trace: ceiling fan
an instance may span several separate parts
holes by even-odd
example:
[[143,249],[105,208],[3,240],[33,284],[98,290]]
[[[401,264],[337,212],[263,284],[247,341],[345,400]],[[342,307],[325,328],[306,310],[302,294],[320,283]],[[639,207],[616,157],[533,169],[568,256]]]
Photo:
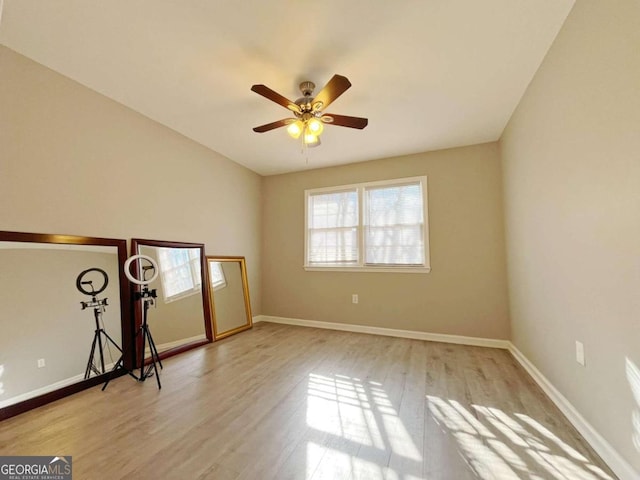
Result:
[[360,129],[366,128],[369,119],[365,118],[325,113],[324,109],[352,86],[346,77],[339,75],[334,75],[318,94],[312,97],[315,84],[309,81],[302,82],[299,87],[303,96],[294,101],[288,99],[262,84],[252,85],[251,90],[276,103],[283,106],[291,111],[295,117],[280,120],[253,128],[256,133],[263,133],[286,125],[290,136],[297,139],[302,135],[304,145],[311,147],[318,146],[320,142],[320,135],[323,131],[325,123],[338,126]]

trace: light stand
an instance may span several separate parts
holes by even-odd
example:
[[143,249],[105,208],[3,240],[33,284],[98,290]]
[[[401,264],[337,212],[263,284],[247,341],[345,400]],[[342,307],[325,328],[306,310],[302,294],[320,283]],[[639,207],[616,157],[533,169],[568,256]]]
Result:
[[[95,327],[94,334],[89,357],[85,371],[84,380],[89,379],[92,372],[96,375],[106,374],[104,358],[104,346],[108,342],[116,348],[122,354],[122,350],[117,344],[106,332],[102,326],[102,316],[108,304],[108,298],[100,299],[96,296],[107,288],[108,282],[108,276],[104,270],[97,268],[90,268],[80,273],[76,280],[76,286],[81,293],[91,296],[91,301],[81,303],[82,310],[89,308],[93,308],[94,313]],[[84,280],[87,275],[92,272],[99,272],[103,277],[103,283],[101,287],[96,290],[93,285],[93,280]],[[96,363],[96,344],[98,347],[98,363]],[[90,289],[89,291],[84,287],[88,285]]]
[[[143,314],[142,323],[139,330],[136,335],[142,335],[142,341],[140,367],[140,375],[137,379],[142,382],[147,378],[155,374],[156,379],[159,389],[161,389],[161,384],[157,365],[163,368],[157,349],[147,322],[149,306],[155,304],[155,300],[157,293],[155,289],[149,290],[148,286],[144,285],[142,291],[136,293],[135,297],[143,302]],[[150,361],[145,371],[145,351],[148,342],[150,353]]]
[[[162,369],[163,367],[154,341],[148,323],[148,313],[150,305],[155,305],[155,300],[157,296],[156,289],[149,289],[148,285],[157,278],[159,271],[157,263],[153,258],[146,255],[138,254],[130,257],[125,263],[124,269],[127,277],[132,283],[142,286],[141,291],[134,293],[134,300],[142,301],[142,322],[139,329],[135,334],[134,341],[140,336],[142,337],[142,345],[140,355],[140,373],[138,378],[133,375],[139,382],[143,382],[151,376],[155,375],[157,383],[159,389],[161,389],[158,366]],[[133,276],[130,270],[130,265],[135,260],[139,260],[139,265],[140,279]],[[145,368],[145,352],[147,343],[150,351],[150,358],[149,365]],[[147,261],[150,265],[142,265],[142,261]]]

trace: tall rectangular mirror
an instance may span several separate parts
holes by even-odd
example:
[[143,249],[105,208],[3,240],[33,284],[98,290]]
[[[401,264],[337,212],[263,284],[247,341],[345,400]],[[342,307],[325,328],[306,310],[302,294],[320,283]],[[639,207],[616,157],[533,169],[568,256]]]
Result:
[[129,366],[134,362],[131,348],[130,299],[123,268],[126,252],[126,240],[0,231],[0,264],[3,270],[0,279],[0,419],[9,417],[105,381],[108,373],[120,358],[123,348],[125,365]]
[[209,287],[209,293],[212,299],[211,304],[213,308],[212,314],[215,340],[221,339],[248,329],[252,327],[252,318],[245,258],[240,256],[236,257],[226,256],[207,256],[210,282]]
[[[147,286],[150,290],[155,289],[157,294],[153,307],[148,311],[148,325],[160,358],[165,358],[190,349],[204,345],[213,341],[209,301],[206,285],[207,275],[205,266],[204,245],[200,243],[193,243],[138,239],[132,239],[132,254],[149,256],[157,263],[159,270],[157,278]],[[140,302],[135,302],[135,325],[138,332],[142,321],[142,311]],[[137,338],[137,348],[141,349],[141,339]],[[150,353],[147,347],[144,357],[149,359]]]

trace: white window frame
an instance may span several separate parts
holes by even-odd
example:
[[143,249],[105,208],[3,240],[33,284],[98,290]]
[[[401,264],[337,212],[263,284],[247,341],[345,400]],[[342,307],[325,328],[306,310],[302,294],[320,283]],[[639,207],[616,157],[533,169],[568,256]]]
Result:
[[213,275],[210,270],[210,273],[211,281],[210,279],[211,287],[214,292],[221,290],[227,287],[226,277],[222,268],[222,262],[215,262],[209,263],[209,267],[211,270],[213,264],[217,265],[214,268],[218,270],[222,279],[216,282]]
[[[166,304],[174,302],[202,292],[202,283],[197,281],[197,274],[196,269],[200,269],[201,261],[198,254],[198,257],[192,256],[192,250],[199,250],[196,248],[189,248],[189,259],[188,264],[194,286],[193,288],[180,292],[171,296],[167,295],[165,276],[167,269],[162,269],[162,262],[158,253],[158,259],[157,259],[160,272],[159,276],[162,289],[164,303]],[[157,247],[160,248],[164,248],[171,249],[171,247]]]
[[[430,262],[428,211],[427,176],[411,177],[328,187],[305,190],[304,239],[304,270],[309,271],[363,272],[423,273],[431,272]],[[403,265],[391,266],[393,265],[377,266],[364,264],[365,238],[364,192],[366,188],[385,186],[399,186],[420,181],[423,199],[423,212],[424,218],[423,227],[424,249],[424,264],[415,266]],[[310,195],[352,190],[357,190],[358,206],[358,223],[357,228],[358,244],[358,261],[356,265],[349,266],[341,264],[312,265],[308,263],[309,245],[309,199]]]

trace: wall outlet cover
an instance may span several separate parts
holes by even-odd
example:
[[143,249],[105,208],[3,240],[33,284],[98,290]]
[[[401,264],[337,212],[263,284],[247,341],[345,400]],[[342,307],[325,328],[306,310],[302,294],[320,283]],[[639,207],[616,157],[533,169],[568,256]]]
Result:
[[580,365],[585,366],[585,357],[584,346],[582,342],[578,341],[576,341],[576,360]]

